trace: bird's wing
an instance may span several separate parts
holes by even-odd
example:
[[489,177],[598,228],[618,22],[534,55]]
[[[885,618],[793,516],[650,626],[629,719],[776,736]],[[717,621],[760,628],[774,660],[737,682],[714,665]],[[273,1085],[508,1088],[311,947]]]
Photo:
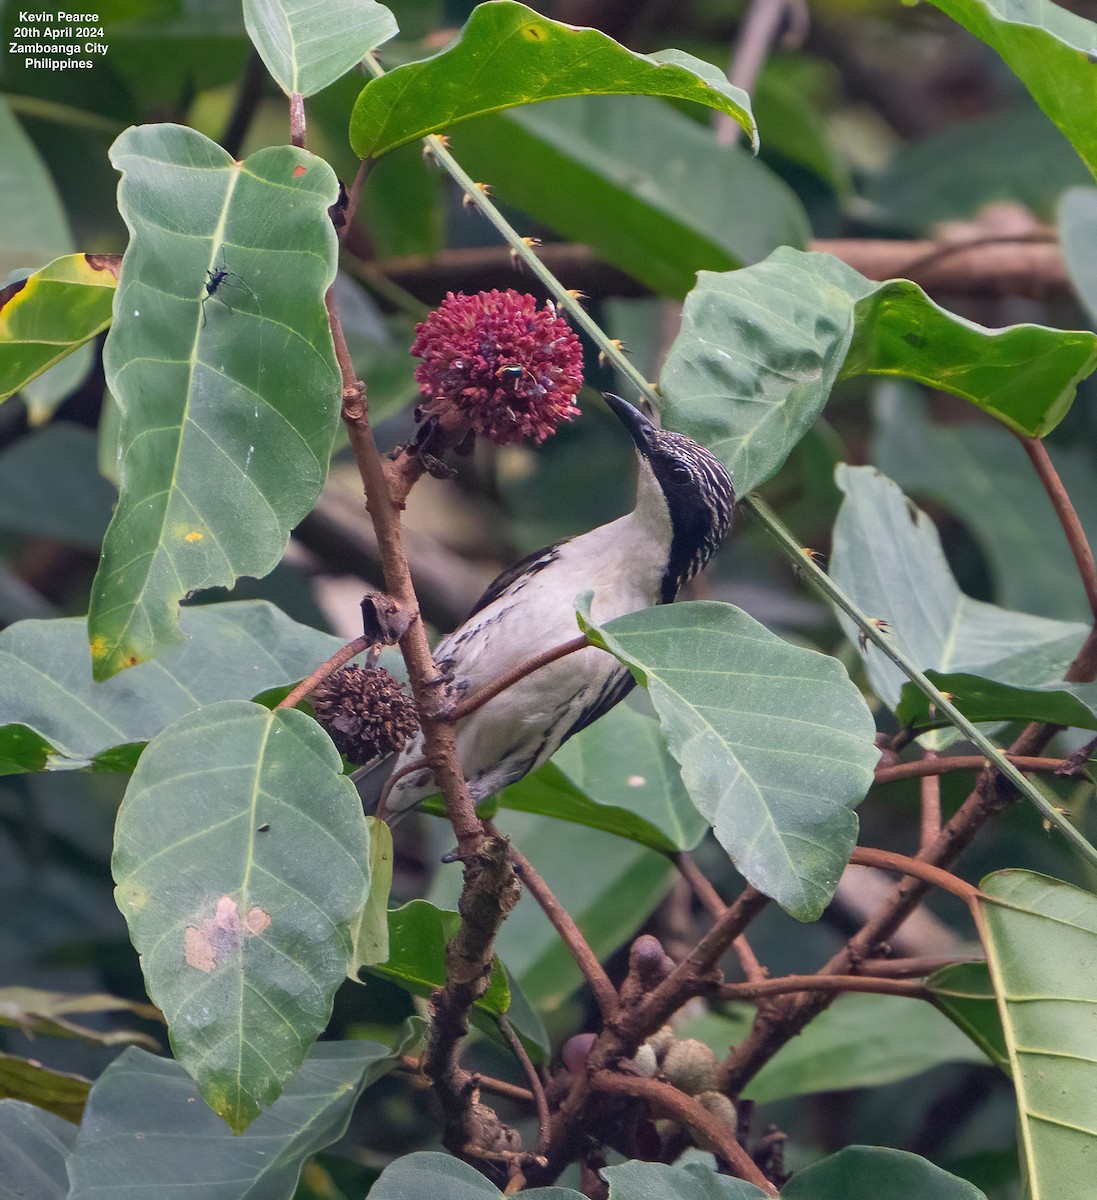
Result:
[[602,690],[578,715],[575,723],[562,740],[561,744],[593,723],[627,696],[635,686],[636,681],[630,670],[623,666],[612,675]]
[[556,561],[565,542],[562,541],[533,552],[504,570],[489,586],[470,611],[469,619],[511,589],[516,583],[523,587],[526,580]]

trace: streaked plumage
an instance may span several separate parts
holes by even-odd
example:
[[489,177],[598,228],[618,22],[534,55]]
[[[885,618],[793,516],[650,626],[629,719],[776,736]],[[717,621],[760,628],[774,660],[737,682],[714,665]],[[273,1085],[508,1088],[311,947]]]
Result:
[[[720,545],[730,525],[734,495],[729,474],[707,450],[683,435],[657,429],[640,412],[616,396],[605,397],[636,443],[639,461],[637,500],[632,512],[599,528],[538,551],[508,569],[489,587],[464,624],[436,647],[435,660],[449,665],[456,683],[468,695],[539,654],[577,636],[573,600],[584,592],[593,591],[592,616],[599,623],[654,605],[673,601],[683,584],[701,570]],[[458,751],[474,801],[484,799],[543,764],[566,741],[622,699],[634,686],[631,673],[606,652],[593,648],[578,651],[529,675],[457,724]],[[392,812],[410,807],[437,790],[425,769],[398,779],[387,802]],[[393,770],[399,770],[423,755],[419,736],[400,753]]]

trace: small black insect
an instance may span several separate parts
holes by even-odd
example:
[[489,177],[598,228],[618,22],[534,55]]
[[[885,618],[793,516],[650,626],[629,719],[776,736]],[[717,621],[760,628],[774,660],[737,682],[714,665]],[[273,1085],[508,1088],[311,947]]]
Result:
[[[202,325],[206,325],[205,303],[211,298],[215,298],[230,312],[235,311],[218,292],[223,287],[230,287],[247,292],[258,304],[258,299],[248,284],[238,275],[229,269],[223,256],[221,266],[207,270],[207,277],[204,284],[205,294],[201,297],[202,317]],[[238,281],[233,284],[232,280]]]

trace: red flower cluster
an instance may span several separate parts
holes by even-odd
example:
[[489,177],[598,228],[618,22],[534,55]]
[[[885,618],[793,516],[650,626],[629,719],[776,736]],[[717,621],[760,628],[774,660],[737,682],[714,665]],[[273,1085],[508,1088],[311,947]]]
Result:
[[549,301],[538,311],[536,297],[509,289],[468,295],[448,293],[442,305],[417,326],[411,354],[424,360],[414,371],[420,392],[427,399],[422,411],[433,416],[455,411],[473,431],[502,446],[532,437],[538,444],[555,431],[560,422],[579,415],[573,399],[582,384],[582,351],[577,335]]

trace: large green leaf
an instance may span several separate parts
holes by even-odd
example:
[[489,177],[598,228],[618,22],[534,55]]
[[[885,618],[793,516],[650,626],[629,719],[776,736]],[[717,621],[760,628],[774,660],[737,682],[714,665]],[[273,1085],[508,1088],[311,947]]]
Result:
[[[264,576],[280,559],[291,528],[310,510],[323,484],[337,420],[339,384],[323,298],[335,275],[336,238],[326,209],[336,199],[337,183],[328,165],[304,151],[286,145],[259,151],[241,164],[194,130],[170,124],[129,129],[112,147],[112,161],[123,173],[118,202],[132,235],[123,266],[104,358],[108,383],[121,411],[121,500],[107,535],[88,616],[96,679],[143,661],[179,640],[176,603],[191,589],[232,585],[241,575]],[[208,294],[218,273],[231,272]]]
[[[872,468],[839,466],[836,478],[845,498],[834,529],[831,576],[867,616],[887,621],[888,636],[920,667],[946,672],[963,671],[1020,683],[1040,683],[1060,676],[1086,635],[1086,625],[1051,620],[999,608],[967,597],[960,590],[948,566],[934,525],[891,481]],[[874,691],[890,708],[896,708],[906,676],[872,647],[861,649]],[[843,615],[839,618],[851,639],[857,639],[857,628]]]
[[[1019,720],[1037,721],[1083,729],[1097,729],[1097,684],[1051,683],[1036,687],[1020,687],[962,672],[946,673],[928,671],[927,676],[936,687],[949,695],[953,704],[969,719],[978,723]],[[942,719],[932,711],[928,699],[912,683],[903,684],[900,702],[895,710],[896,717],[903,726],[911,726],[919,732],[943,723]]]
[[745,878],[800,920],[815,920],[829,901],[856,839],[857,821],[852,808],[867,792],[878,757],[873,719],[860,694],[836,659],[785,642],[734,606],[706,601],[646,609],[596,627],[590,622],[588,597],[581,601],[580,624],[592,638],[626,664],[648,692],[691,798],[710,824],[719,841]]
[[1051,1200],[1078,1195],[1079,1181],[1090,1177],[1097,1146],[1097,1056],[1094,1052],[1093,1014],[1097,1005],[1097,896],[1055,879],[1024,871],[1002,871],[983,880],[980,886],[989,899],[978,904],[979,921],[1006,1039],[1018,1103],[1022,1149],[1031,1200]]
[[0,1183],[0,1200],[65,1200],[70,1192],[66,1162],[77,1135],[76,1127],[64,1119],[25,1103],[11,1100],[0,1100],[0,1160],[4,1165],[4,1173]]
[[0,227],[5,231],[0,246],[0,282],[4,281],[11,271],[21,268],[33,268],[73,249],[72,236],[57,189],[37,149],[15,118],[7,99],[0,98],[0,211]]
[[700,269],[720,271],[759,261],[780,244],[805,245],[810,233],[807,217],[794,193],[772,172],[741,148],[717,143],[715,132],[657,99],[638,97],[577,97],[478,119],[462,129],[454,145],[462,164],[475,178],[489,180],[497,197],[517,207],[570,240],[589,244],[599,255],[661,294],[685,297]]
[[[910,495],[920,499],[928,496],[967,525],[978,542],[993,579],[993,598],[1004,607],[1061,619],[1083,619],[1088,613],[1083,587],[1065,536],[1046,493],[1016,437],[1003,428],[980,421],[931,425],[925,401],[906,386],[882,385],[874,405],[877,427],[871,460]],[[1050,448],[1054,464],[1092,541],[1097,541],[1097,493],[1092,486],[1094,460],[1088,446],[1057,444]]]
[[244,21],[248,34],[274,79],[287,95],[295,93],[308,97],[326,87],[356,66],[366,54],[399,32],[395,17],[385,6],[373,0],[342,0],[337,4],[318,5],[312,0],[243,0]]
[[944,311],[908,280],[873,283],[833,257],[784,247],[758,265],[719,275],[702,272],[684,307],[682,327],[669,352],[661,378],[666,423],[695,437],[715,452],[731,470],[741,495],[772,476],[816,419],[838,378],[862,374],[897,375],[917,380],[966,398],[1018,432],[1041,436],[1051,430],[1069,409],[1077,383],[1097,366],[1097,338],[1089,332],[1065,332],[1028,324],[992,331]]
[[985,1194],[972,1184],[945,1171],[917,1155],[883,1147],[850,1146],[796,1173],[781,1192],[783,1200],[874,1200],[986,1200]]
[[324,1042],[314,1046],[277,1101],[243,1133],[235,1136],[198,1098],[196,1086],[178,1063],[129,1049],[107,1068],[94,1085],[69,1167],[72,1183],[71,1200],[130,1200],[137,1195],[164,1200],[201,1196],[206,1200],[291,1200],[306,1158],[343,1136],[361,1091],[391,1068],[395,1052],[372,1041]]
[[503,791],[499,801],[503,808],[541,814],[603,830],[667,853],[695,848],[707,829],[707,823],[690,801],[675,762],[669,757],[657,722],[627,705],[619,705],[563,746],[548,765]]
[[1097,173],[1097,135],[1091,115],[1097,110],[1097,79],[1093,58],[1097,41],[1097,24],[1048,0],[931,0],[935,5],[995,50],[1023,82],[1048,117],[1060,128],[1092,171]]
[[56,259],[27,278],[0,289],[0,400],[6,399],[109,326],[120,264],[116,256],[75,254]]
[[729,114],[755,139],[756,133],[746,93],[730,85],[721,70],[680,50],[666,50],[649,56],[634,53],[597,30],[578,28],[555,22],[512,0],[498,0],[475,8],[458,40],[433,58],[399,67],[366,85],[354,106],[350,129],[352,147],[361,158],[377,158],[404,143],[445,130],[469,118],[524,104],[570,96],[601,94],[649,94],[690,100]]
[[97,759],[102,766],[130,767],[142,744],[175,720],[203,705],[226,699],[252,699],[267,690],[302,678],[339,648],[340,640],[294,622],[265,601],[242,601],[181,610],[180,619],[185,644],[100,685],[93,681],[86,649],[86,625],[81,618],[23,621],[0,633],[0,773],[90,766]]
[[358,796],[332,743],[313,720],[297,710],[269,710],[245,701],[223,701],[183,717],[154,738],[138,763],[118,816],[112,865],[118,902],[140,956],[149,994],[165,1015],[175,1056],[197,1081],[207,1102],[238,1133],[277,1098],[330,1016],[335,991],[345,976],[352,951],[352,932],[368,894],[368,834]]

